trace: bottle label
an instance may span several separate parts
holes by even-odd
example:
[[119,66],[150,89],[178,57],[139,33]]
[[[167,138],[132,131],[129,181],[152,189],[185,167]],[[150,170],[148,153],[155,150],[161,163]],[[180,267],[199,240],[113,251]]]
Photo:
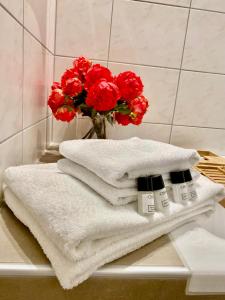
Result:
[[154,197],[153,193],[149,192],[151,193],[142,194],[142,212],[147,214],[148,213],[154,213],[155,211]]
[[166,189],[163,190],[159,192],[159,193],[161,204],[163,208],[168,207],[169,205],[168,195]]
[[188,197],[189,199],[188,195],[187,188],[186,184],[181,184],[180,186],[180,190],[181,194],[180,192],[181,200],[184,202],[188,201]]

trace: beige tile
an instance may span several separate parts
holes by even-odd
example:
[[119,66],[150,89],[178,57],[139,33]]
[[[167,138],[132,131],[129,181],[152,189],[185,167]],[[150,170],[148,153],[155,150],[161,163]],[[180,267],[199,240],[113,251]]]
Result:
[[23,134],[19,133],[1,144],[0,145],[0,198],[1,198],[2,178],[2,174],[4,170],[5,169],[10,166],[18,165],[22,163],[22,135]]
[[0,0],[0,3],[18,20],[22,23],[23,23],[23,0]]
[[46,80],[46,62],[48,58],[47,50],[44,49],[39,42],[36,41],[30,34],[25,31],[24,34],[24,80],[23,103],[23,128],[27,127],[42,119],[46,116],[47,110]]
[[28,164],[38,162],[38,161],[44,150],[46,146],[46,121],[44,118],[44,120],[28,128],[23,131],[23,162],[24,164]]
[[175,7],[134,1],[116,0],[114,6],[112,28],[110,48],[110,61],[124,62],[157,66],[172,67],[179,67],[181,62],[182,49],[183,45],[188,14],[188,9],[179,7]]
[[65,140],[75,139],[76,137],[76,119],[73,120],[69,123],[56,120],[53,116],[52,133],[52,143],[57,144],[58,144]]
[[54,50],[54,42],[55,24],[56,2],[56,0],[24,0],[24,26],[40,41],[49,49],[53,52]]
[[79,0],[59,0],[57,4],[56,52],[56,54],[62,55],[75,56],[84,55],[91,58],[100,59],[107,59],[111,16],[112,0],[85,0],[87,1]]
[[223,155],[225,155],[225,130],[221,129],[201,128],[193,127],[177,126],[173,126],[172,132],[171,143],[175,145],[187,148],[192,148],[206,150],[210,150],[216,153]]
[[225,76],[205,73],[193,72],[182,71],[180,81],[178,96],[175,113],[174,124],[179,125],[187,125],[203,127],[225,128],[225,102],[224,98],[225,92]]
[[211,10],[216,11],[225,12],[225,1],[223,0],[192,0],[191,7],[195,8]]
[[225,23],[225,14],[216,13],[210,12],[205,11],[191,10],[186,41],[183,62],[183,68],[192,70],[196,70],[210,72],[225,73],[225,37],[224,33]]
[[0,88],[1,92],[0,111],[0,120],[1,124],[0,137],[0,142],[18,131],[22,128],[22,37],[22,28],[5,10],[0,7],[0,18],[1,22],[0,39],[1,40],[0,47]]
[[144,95],[148,98],[150,106],[149,109],[144,118],[144,122],[161,123],[171,124],[175,100],[179,71],[177,70],[159,68],[143,66],[129,65],[127,64],[109,63],[109,67],[115,75],[123,71],[128,70],[134,71],[137,75],[141,77],[144,85]]
[[[47,51],[46,52],[45,72],[45,82],[46,102],[51,92],[51,87],[54,80],[54,55]],[[50,115],[51,113],[51,109],[47,106],[47,102],[46,104],[47,114]]]

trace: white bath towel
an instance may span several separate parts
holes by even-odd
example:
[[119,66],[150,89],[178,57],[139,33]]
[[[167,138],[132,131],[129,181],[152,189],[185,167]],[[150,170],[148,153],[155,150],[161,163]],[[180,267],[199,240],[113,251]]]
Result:
[[[68,159],[60,159],[57,163],[58,168],[64,173],[72,176],[80,180],[88,185],[95,191],[107,200],[114,205],[123,205],[137,200],[137,196],[138,190],[137,192],[136,182],[134,181],[135,185],[134,187],[122,188],[117,188],[103,180],[97,175],[88,169]],[[163,175],[165,186],[167,187],[171,186],[169,179],[169,173]],[[199,173],[193,170],[192,172],[192,176],[195,181],[199,177]]]
[[185,149],[168,144],[151,140],[144,140],[136,137],[124,140],[94,140],[74,140],[62,142],[59,148],[60,152],[63,156],[88,169],[110,184],[116,187],[135,187],[135,178],[146,175],[167,173],[174,170],[188,169],[198,162],[199,156],[196,150],[189,149]]
[[172,203],[170,213],[166,216],[158,212],[152,217],[146,217],[139,215],[136,211],[136,203],[129,204],[124,206],[112,206],[102,198],[79,181],[58,171],[55,164],[39,165],[12,167],[5,171],[5,182],[8,187],[5,191],[5,201],[19,219],[28,227],[37,239],[50,260],[61,283],[64,288],[71,288],[89,277],[98,267],[142,246],[165,233],[205,212],[212,210],[214,206],[213,198],[219,200],[224,196],[223,186],[215,184],[203,177],[199,179],[197,185],[199,200],[186,206],[180,204]]

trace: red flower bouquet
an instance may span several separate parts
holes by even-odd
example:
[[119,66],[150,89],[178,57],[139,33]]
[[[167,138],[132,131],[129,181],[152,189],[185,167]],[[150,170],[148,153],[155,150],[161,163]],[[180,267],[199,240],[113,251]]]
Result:
[[109,69],[99,64],[94,64],[84,57],[78,57],[73,63],[73,67],[65,71],[61,78],[61,82],[54,82],[52,86],[52,91],[48,100],[48,104],[57,120],[69,122],[79,114],[90,117],[93,123],[93,128],[91,128],[84,138],[91,138],[95,132],[98,138],[106,138],[106,120],[112,125],[117,122],[119,124],[125,126],[129,124],[139,125],[142,121],[143,117],[149,107],[148,100],[142,95],[143,89],[143,85],[141,79],[133,72],[129,71],[123,72],[114,77]]

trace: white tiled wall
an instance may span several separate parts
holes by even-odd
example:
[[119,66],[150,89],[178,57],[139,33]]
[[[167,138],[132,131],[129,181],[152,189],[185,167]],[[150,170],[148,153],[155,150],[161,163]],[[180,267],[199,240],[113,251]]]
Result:
[[0,37],[0,91],[0,184],[2,180],[2,172],[6,167],[23,163],[31,163],[36,161],[45,147],[46,146],[47,96],[49,92],[49,84],[53,81],[54,43],[55,5],[55,0],[44,1],[28,0],[0,0],[0,20],[1,24]]
[[[103,61],[116,73],[128,69],[133,70],[142,77],[145,87],[145,95],[150,99],[150,109],[144,118],[144,122],[141,126],[113,127],[108,126],[108,137],[121,138],[136,135],[147,138],[152,138],[176,144],[180,146],[211,149],[221,154],[225,154],[225,36],[224,32],[225,24],[225,0],[219,0],[89,0],[57,0],[56,35],[55,79],[58,80],[60,75],[67,66],[71,65],[73,57],[83,55]],[[80,138],[90,126],[89,120],[79,119],[69,126],[53,121],[52,141],[57,143],[66,138]]]

